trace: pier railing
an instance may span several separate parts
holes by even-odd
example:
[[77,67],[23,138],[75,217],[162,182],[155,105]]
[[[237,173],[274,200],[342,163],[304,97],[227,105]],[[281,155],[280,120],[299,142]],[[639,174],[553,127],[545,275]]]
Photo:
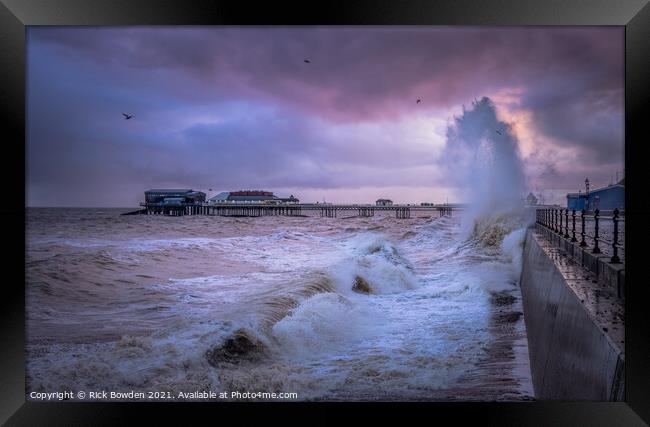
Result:
[[624,232],[625,218],[624,211],[618,209],[603,211],[597,209],[590,211],[561,208],[544,208],[536,210],[536,223],[561,237],[579,245],[594,254],[605,254],[610,255],[609,263],[616,264],[623,263],[625,251],[624,246]]

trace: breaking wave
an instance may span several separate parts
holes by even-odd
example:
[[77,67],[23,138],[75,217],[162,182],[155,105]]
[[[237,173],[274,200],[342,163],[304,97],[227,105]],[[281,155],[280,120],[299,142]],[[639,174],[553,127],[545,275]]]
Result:
[[[168,223],[189,235],[209,235],[203,243],[184,241],[182,245],[158,244],[173,237],[154,235],[155,251],[118,243],[137,240],[133,235],[115,237],[110,245],[53,246],[32,242],[28,283],[28,390],[43,391],[92,388],[185,391],[201,390],[298,392],[300,400],[375,399],[426,399],[462,385],[465,377],[488,378],[480,363],[488,357],[492,292],[513,292],[514,265],[523,235],[515,220],[497,216],[477,222],[476,231],[463,236],[461,218],[416,218],[404,223],[389,217],[324,223],[321,218],[302,218],[300,223],[283,218],[234,220],[225,217],[217,228],[213,219],[191,218],[191,222]],[[130,233],[149,234],[152,218],[124,217],[120,221],[134,221]],[[110,241],[115,229],[104,230],[104,222],[92,238]],[[69,239],[84,240],[73,234]]]
[[418,287],[418,282],[413,267],[409,261],[401,255],[397,247],[385,234],[365,233],[352,238],[345,246],[348,257],[332,268],[330,273],[342,292],[346,294],[351,290],[356,290],[363,293],[386,294],[401,292]]

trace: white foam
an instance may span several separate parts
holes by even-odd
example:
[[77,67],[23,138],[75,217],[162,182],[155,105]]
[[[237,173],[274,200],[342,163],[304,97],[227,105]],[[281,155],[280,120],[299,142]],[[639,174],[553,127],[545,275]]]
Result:
[[345,350],[348,346],[357,342],[369,339],[375,334],[380,333],[382,323],[385,322],[380,312],[359,300],[351,300],[335,293],[316,294],[304,301],[286,317],[273,326],[273,337],[277,339],[283,353],[294,357],[309,358],[336,351]]
[[346,254],[343,260],[330,268],[330,274],[334,278],[340,291],[344,294],[349,294],[356,277],[358,276],[366,280],[371,286],[373,293],[382,294],[401,292],[418,287],[418,280],[409,261],[401,255],[396,245],[388,239],[385,235],[376,233],[362,233],[344,242],[343,247]]

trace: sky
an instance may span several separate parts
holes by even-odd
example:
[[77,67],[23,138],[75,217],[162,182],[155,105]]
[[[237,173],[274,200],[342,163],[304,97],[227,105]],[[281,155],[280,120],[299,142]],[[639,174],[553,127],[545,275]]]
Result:
[[[398,203],[467,202],[466,180],[461,179],[468,167],[456,154],[462,119],[487,97],[489,116],[497,119],[485,123],[478,137],[499,140],[502,133],[520,161],[522,191],[541,194],[544,202],[562,203],[566,192],[580,190],[588,177],[594,189],[622,176],[624,163],[624,27],[421,27],[27,27],[27,160],[26,193],[28,206],[136,207],[148,188],[190,188],[208,193],[253,189],[269,190],[282,197],[292,194],[306,202],[370,203],[385,197]],[[134,115],[126,121],[121,113]]]

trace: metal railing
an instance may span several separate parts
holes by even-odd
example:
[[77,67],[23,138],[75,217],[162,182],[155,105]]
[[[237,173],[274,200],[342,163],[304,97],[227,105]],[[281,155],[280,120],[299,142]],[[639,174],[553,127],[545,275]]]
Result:
[[[536,210],[536,223],[573,242],[579,242],[576,233],[580,236],[579,247],[589,248],[591,242],[591,254],[601,254],[605,251],[611,255],[610,264],[621,264],[624,257],[624,248],[622,242],[624,238],[624,231],[620,227],[622,221],[624,227],[624,212],[615,209],[611,211],[601,211],[597,209],[591,211],[579,210],[580,229],[576,232],[576,223],[577,213],[576,209],[558,208],[541,208]],[[602,230],[605,225],[606,229]]]

